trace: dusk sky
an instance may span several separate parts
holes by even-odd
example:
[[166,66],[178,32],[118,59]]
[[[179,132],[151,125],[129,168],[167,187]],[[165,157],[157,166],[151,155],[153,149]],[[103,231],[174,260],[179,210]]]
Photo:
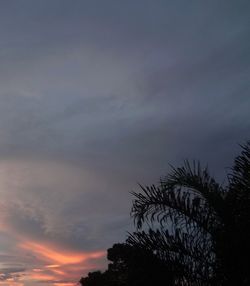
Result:
[[222,183],[227,171],[240,149],[238,144],[250,138],[250,0],[209,0],[205,1],[167,0],[112,0],[1,0],[0,6],[0,286],[74,286],[81,277],[91,271],[107,268],[106,250],[115,243],[124,241],[128,231],[133,230],[133,222],[129,216],[133,198],[129,192],[138,190],[138,183],[147,184],[155,183],[169,171],[169,164],[178,166],[186,159],[199,159]]

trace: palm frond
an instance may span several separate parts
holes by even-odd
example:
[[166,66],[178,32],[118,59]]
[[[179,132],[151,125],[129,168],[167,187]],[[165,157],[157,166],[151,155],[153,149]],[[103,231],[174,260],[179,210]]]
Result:
[[197,230],[197,227],[206,231],[212,232],[216,223],[214,222],[219,222],[218,217],[222,216],[224,209],[224,190],[216,183],[214,179],[209,176],[207,169],[201,170],[200,163],[194,163],[192,168],[188,161],[185,161],[184,167],[178,168],[172,168],[172,172],[163,180],[162,179],[158,188],[154,185],[147,187],[140,185],[142,192],[138,193],[132,193],[136,199],[133,202],[131,214],[138,228],[141,228],[144,222],[148,221],[152,223],[156,221],[160,222],[160,224],[170,222],[174,226],[181,227],[182,225],[186,227],[188,232]]
[[244,145],[240,147],[242,147],[242,151],[240,155],[236,157],[233,168],[231,173],[228,177],[230,185],[229,187],[234,196],[235,196],[234,199],[239,199],[243,196],[244,200],[246,196],[250,198],[250,141],[249,141]]
[[[166,262],[169,267],[173,267],[173,272],[177,274],[178,278],[184,281],[208,281],[213,271],[212,267],[214,258],[214,256],[211,250],[212,246],[208,237],[204,236],[202,240],[197,238],[198,237],[188,235],[177,229],[171,234],[166,230],[153,230],[151,229],[147,232],[143,231],[130,234],[126,242],[131,245],[152,251],[157,257]],[[201,283],[200,283],[200,285],[206,285]]]
[[224,204],[225,191],[220,184],[217,183],[213,177],[211,177],[208,171],[208,167],[202,169],[200,163],[195,161],[191,164],[188,160],[184,160],[184,166],[176,168],[172,166],[172,170],[165,178],[161,180],[161,184],[167,188],[175,189],[179,187],[188,189],[189,192],[194,193],[204,198],[213,209],[219,214],[223,208]]
[[250,140],[245,145],[241,146],[242,150],[241,154],[235,158],[233,169],[232,167],[231,172],[228,176],[229,182],[229,190],[227,198],[227,204],[231,211],[231,218],[235,224],[241,225],[242,229],[249,229],[250,225]]

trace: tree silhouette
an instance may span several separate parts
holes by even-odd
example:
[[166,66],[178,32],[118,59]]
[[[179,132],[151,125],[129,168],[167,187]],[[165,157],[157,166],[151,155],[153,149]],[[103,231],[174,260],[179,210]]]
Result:
[[145,286],[158,285],[161,283],[168,285],[174,285],[173,282],[172,272],[170,269],[166,269],[164,262],[154,255],[151,251],[138,247],[129,245],[125,243],[114,244],[112,248],[108,249],[107,259],[111,262],[108,266],[108,268],[103,274],[99,271],[89,273],[87,277],[81,279],[79,283],[83,286]]
[[92,272],[88,273],[88,276],[80,279],[79,283],[83,286],[104,286],[109,285],[107,281],[106,274],[101,272],[102,271],[94,271],[96,272]]
[[[132,215],[139,230],[131,235],[126,242],[131,245],[139,246],[152,250],[156,256],[165,261],[166,266],[174,269],[176,285],[250,285],[250,266],[249,262],[250,253],[250,141],[242,147],[242,152],[235,160],[234,165],[229,174],[227,186],[223,187],[210,176],[207,168],[202,169],[199,163],[190,164],[187,160],[181,168],[173,168],[169,175],[160,181],[159,186],[141,187],[141,193],[133,193],[135,199],[133,203]],[[146,224],[150,225],[149,230],[141,230]]]
[[244,286],[250,285],[250,265],[249,261],[250,253],[250,141],[242,146],[242,153],[236,157],[234,164],[228,175],[227,185],[223,186],[218,183],[210,175],[207,168],[202,169],[198,162],[190,163],[186,160],[183,166],[178,168],[173,167],[170,173],[160,181],[159,186],[140,186],[141,190],[139,193],[133,192],[134,198],[131,214],[137,227],[137,231],[129,235],[125,243],[121,244],[115,244],[108,252],[108,258],[111,262],[104,273],[98,272],[89,273],[88,277],[82,278],[80,282],[82,286],[137,286],[146,285],[215,286],[237,285]]

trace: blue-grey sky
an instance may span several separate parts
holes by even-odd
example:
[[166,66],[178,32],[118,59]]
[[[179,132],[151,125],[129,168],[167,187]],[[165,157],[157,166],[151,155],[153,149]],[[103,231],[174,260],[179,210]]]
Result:
[[242,0],[203,1],[137,0],[118,1],[76,0],[3,0],[0,4],[0,219],[0,286],[72,286],[83,275],[89,271],[106,268],[105,250],[114,243],[125,239],[127,230],[133,229],[132,221],[129,217],[132,199],[129,192],[138,189],[137,183],[148,184],[154,183],[169,171],[169,164],[178,165],[186,158],[199,159],[210,167],[212,174],[222,181],[235,156],[241,150],[237,144],[249,139],[250,123],[250,2]]

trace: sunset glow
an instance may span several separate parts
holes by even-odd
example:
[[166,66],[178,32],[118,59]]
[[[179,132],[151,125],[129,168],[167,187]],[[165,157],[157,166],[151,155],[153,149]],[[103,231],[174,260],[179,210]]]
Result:
[[32,241],[28,242],[24,242],[19,245],[20,249],[22,249],[31,253],[38,257],[40,261],[44,263],[43,267],[35,268],[29,272],[29,279],[36,281],[63,281],[68,280],[72,280],[66,283],[55,282],[57,283],[54,285],[63,286],[65,285],[70,286],[72,281],[76,281],[81,276],[85,269],[94,269],[94,260],[102,258],[106,255],[106,251],[86,252],[77,252],[63,249],[63,248],[51,246],[44,244],[39,243]]
[[79,253],[75,252],[65,251],[54,249],[50,247],[33,242],[26,242],[21,244],[20,243],[20,247],[27,250],[31,251],[36,254],[41,255],[45,260],[46,261],[47,260],[51,262],[59,263],[61,264],[53,265],[49,265],[46,267],[50,268],[54,268],[60,266],[58,265],[71,264],[76,264],[84,261],[91,258],[99,258],[105,255],[105,252],[102,251],[90,253]]
[[132,193],[138,190],[138,184],[146,185],[165,177],[172,166],[178,167],[183,159],[198,159],[216,174],[218,181],[224,182],[225,166],[230,166],[240,144],[246,140],[250,130],[249,109],[250,104],[249,87],[249,21],[250,1],[243,0],[231,1],[193,1],[95,0],[36,0],[0,0],[0,26],[1,30],[0,61],[0,286],[76,286],[79,280],[90,272],[107,270],[109,263],[106,252],[116,244],[125,242],[129,233],[136,231],[135,220],[129,215],[134,213]]
[[40,267],[35,267],[29,270],[27,268],[25,271],[17,269],[16,273],[13,277],[7,278],[4,273],[0,275],[0,279],[5,280],[0,282],[0,286],[24,286],[27,281],[34,281],[34,283],[41,283],[44,285],[51,285],[51,283],[56,286],[71,286],[76,285],[76,283],[83,274],[96,268],[97,268],[96,263],[99,259],[103,259],[106,255],[106,251],[102,251],[84,252],[71,250],[61,246],[55,246],[51,244],[32,241],[26,241],[19,242],[18,249],[19,252],[27,253],[30,258],[35,257],[36,263]]

